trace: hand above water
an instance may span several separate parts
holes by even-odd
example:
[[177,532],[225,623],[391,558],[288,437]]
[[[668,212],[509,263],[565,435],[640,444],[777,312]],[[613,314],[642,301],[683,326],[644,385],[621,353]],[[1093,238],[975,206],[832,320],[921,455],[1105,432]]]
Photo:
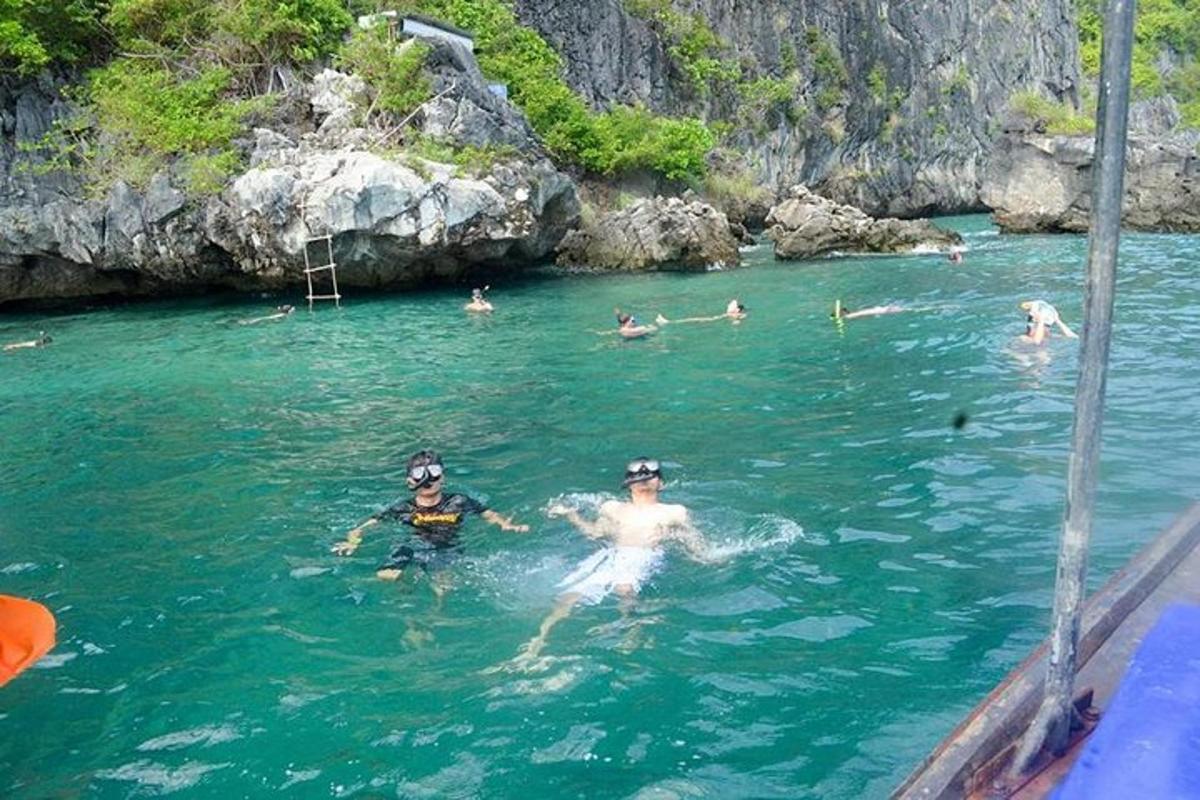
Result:
[[336,555],[341,556],[348,556],[353,555],[361,542],[348,539],[335,543],[331,548],[331,552]]

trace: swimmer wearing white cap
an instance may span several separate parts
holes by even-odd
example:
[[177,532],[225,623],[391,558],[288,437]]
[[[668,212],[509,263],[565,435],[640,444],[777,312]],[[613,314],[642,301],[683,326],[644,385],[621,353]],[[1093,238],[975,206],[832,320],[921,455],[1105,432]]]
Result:
[[1036,344],[1043,344],[1049,334],[1052,327],[1057,326],[1061,333],[1068,338],[1078,338],[1076,334],[1065,324],[1054,306],[1042,300],[1024,301],[1019,307],[1027,313],[1027,329],[1021,340]]

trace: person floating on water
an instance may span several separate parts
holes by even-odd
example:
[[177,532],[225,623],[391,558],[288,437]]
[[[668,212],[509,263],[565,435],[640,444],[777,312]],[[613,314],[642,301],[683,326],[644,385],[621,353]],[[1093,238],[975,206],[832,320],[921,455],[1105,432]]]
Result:
[[961,264],[963,261],[963,255],[961,249],[957,247],[951,247],[948,254],[947,259],[950,263],[957,264]]
[[694,322],[707,322],[727,319],[731,320],[736,324],[745,319],[747,315],[747,308],[736,297],[729,301],[723,314],[707,317],[697,317],[672,320],[666,318],[662,314],[658,314],[655,321],[657,325],[676,324]]
[[363,530],[385,520],[394,520],[413,527],[417,546],[401,545],[396,548],[387,562],[376,570],[377,577],[384,580],[400,580],[405,569],[414,564],[426,573],[444,564],[459,546],[458,532],[467,515],[478,514],[486,521],[506,531],[528,532],[529,526],[517,524],[469,496],[461,494],[443,494],[444,466],[439,455],[429,450],[423,450],[410,456],[407,462],[407,484],[414,497],[399,500],[386,509],[374,515],[348,533],[345,540],[332,546],[332,553],[343,556],[352,555],[363,541]]
[[1033,344],[1042,344],[1049,334],[1052,327],[1057,326],[1062,334],[1069,338],[1078,338],[1076,334],[1063,322],[1056,308],[1047,302],[1040,300],[1022,302],[1019,307],[1027,313],[1027,327],[1022,339]]
[[485,294],[490,289],[490,285],[482,288],[473,288],[471,301],[464,305],[464,310],[471,312],[492,312],[494,309],[493,305],[487,300]]
[[636,318],[631,315],[623,313],[619,308],[613,308],[615,313],[618,326],[617,333],[621,336],[627,339],[638,338],[644,337],[658,330],[654,325],[641,325]]
[[294,306],[285,304],[276,307],[275,313],[269,315],[238,321],[242,325],[251,325],[266,321],[273,321],[286,318],[294,312]]
[[847,320],[865,317],[870,317],[903,312],[907,310],[904,306],[890,305],[876,306],[853,311],[842,305],[840,300],[836,300],[830,317],[835,320]]
[[5,344],[2,349],[6,352],[29,348],[39,348],[44,347],[53,342],[52,337],[46,335],[44,331],[40,331],[36,339]]
[[551,629],[570,614],[578,603],[596,604],[612,591],[620,595],[622,613],[627,614],[638,591],[662,566],[664,545],[671,541],[682,545],[692,558],[703,563],[712,563],[705,540],[692,524],[685,506],[658,502],[663,480],[660,461],[640,456],[627,465],[623,485],[630,490],[630,500],[626,502],[612,500],[604,502],[595,521],[586,520],[575,510],[556,503],[546,510],[550,517],[564,517],[589,538],[609,541],[604,547],[584,560],[557,585],[561,590],[555,607],[542,622],[537,635],[523,647],[517,661],[524,662],[536,658],[545,644]]

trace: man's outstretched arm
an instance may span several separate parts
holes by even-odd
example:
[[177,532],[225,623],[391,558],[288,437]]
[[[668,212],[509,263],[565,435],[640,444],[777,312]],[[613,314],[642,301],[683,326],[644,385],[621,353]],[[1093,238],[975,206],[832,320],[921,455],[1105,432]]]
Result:
[[367,528],[377,524],[379,520],[373,516],[350,531],[347,535],[345,540],[336,543],[332,546],[331,550],[335,555],[346,556],[352,555],[361,543],[363,538],[363,531]]
[[481,517],[489,523],[497,526],[506,531],[517,532],[529,532],[529,525],[515,523],[512,519],[489,509],[482,512]]

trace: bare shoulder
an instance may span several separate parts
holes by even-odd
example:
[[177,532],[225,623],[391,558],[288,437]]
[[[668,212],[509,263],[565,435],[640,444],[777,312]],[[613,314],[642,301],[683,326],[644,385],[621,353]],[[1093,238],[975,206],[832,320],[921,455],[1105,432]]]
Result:
[[679,504],[662,504],[661,511],[662,516],[667,520],[680,523],[687,522],[689,515],[688,509],[684,506]]

